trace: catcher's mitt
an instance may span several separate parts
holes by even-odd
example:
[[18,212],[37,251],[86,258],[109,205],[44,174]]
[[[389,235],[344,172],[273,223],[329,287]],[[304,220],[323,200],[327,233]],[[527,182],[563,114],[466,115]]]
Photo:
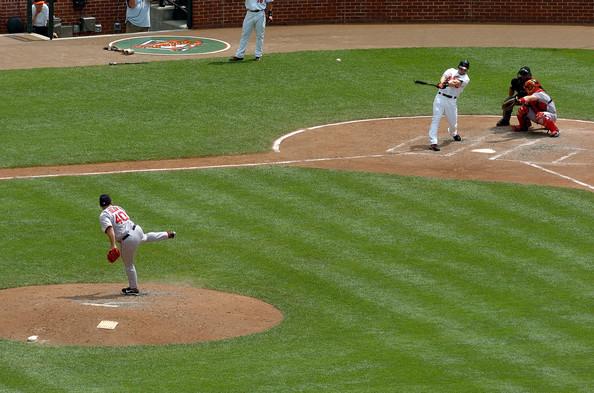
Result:
[[508,111],[512,110],[515,105],[519,105],[518,97],[515,95],[509,97],[504,100],[501,107],[503,111]]
[[110,249],[107,254],[107,258],[110,263],[114,263],[120,256],[121,255],[120,251],[117,247],[113,247],[115,248]]

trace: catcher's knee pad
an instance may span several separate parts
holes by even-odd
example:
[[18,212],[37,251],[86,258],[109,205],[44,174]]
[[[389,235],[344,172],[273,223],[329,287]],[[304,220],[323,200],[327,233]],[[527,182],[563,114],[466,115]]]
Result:
[[517,116],[521,116],[523,117],[528,115],[529,111],[529,107],[524,105],[521,105],[517,112]]
[[543,125],[547,130],[552,131],[558,131],[558,128],[554,121],[546,114],[542,112],[540,112],[536,114],[536,122],[539,124]]

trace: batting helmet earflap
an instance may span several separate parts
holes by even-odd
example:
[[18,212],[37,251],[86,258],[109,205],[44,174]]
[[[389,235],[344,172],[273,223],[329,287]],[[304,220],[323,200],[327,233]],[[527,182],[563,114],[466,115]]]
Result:
[[470,65],[468,60],[461,60],[458,66],[459,67],[467,69],[469,69]]
[[109,195],[105,194],[101,194],[99,198],[99,205],[102,207],[106,207],[110,205],[112,201]]
[[530,68],[528,66],[524,66],[519,69],[518,74],[520,76],[529,77],[532,75],[531,72]]

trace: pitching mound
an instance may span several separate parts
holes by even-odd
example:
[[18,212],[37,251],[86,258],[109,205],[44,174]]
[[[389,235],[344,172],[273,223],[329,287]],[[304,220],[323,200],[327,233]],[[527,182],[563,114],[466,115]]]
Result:
[[279,309],[254,298],[193,287],[158,284],[143,284],[141,296],[124,296],[119,293],[121,284],[66,284],[57,285],[15,288],[0,290],[0,338],[26,342],[29,336],[38,336],[37,344],[55,345],[110,346],[179,344],[224,339],[262,332],[280,323],[283,317]]

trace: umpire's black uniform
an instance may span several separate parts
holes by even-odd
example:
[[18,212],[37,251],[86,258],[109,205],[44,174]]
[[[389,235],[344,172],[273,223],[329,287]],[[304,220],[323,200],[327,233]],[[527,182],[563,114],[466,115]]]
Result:
[[[527,93],[524,88],[524,83],[528,80],[532,78],[530,67],[524,66],[518,72],[516,78],[511,79],[508,96],[509,96],[506,100],[510,98],[515,95],[519,98],[523,97],[527,95]],[[510,124],[510,119],[513,111],[513,107],[508,110],[503,112],[502,118],[497,122],[497,126],[506,126]]]

